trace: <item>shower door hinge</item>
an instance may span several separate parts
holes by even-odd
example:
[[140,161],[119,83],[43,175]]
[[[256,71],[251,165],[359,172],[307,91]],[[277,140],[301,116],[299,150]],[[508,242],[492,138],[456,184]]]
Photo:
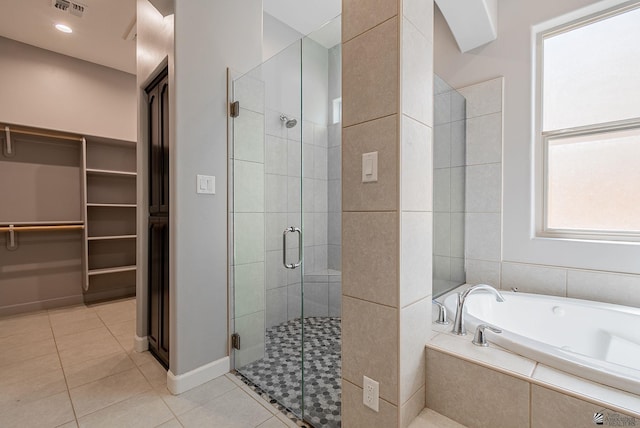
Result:
[[237,333],[233,333],[231,336],[231,345],[233,349],[240,350],[240,335]]
[[233,118],[235,118],[239,116],[240,108],[239,101],[235,101],[230,104],[230,116]]

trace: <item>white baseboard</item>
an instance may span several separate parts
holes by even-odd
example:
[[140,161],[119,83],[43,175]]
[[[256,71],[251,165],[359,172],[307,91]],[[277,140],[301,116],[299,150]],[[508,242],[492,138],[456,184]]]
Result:
[[174,375],[170,369],[167,373],[167,387],[170,392],[175,395],[180,394],[225,374],[230,371],[230,360],[228,356],[202,366],[181,375]]
[[134,335],[134,348],[133,346],[134,351],[139,352],[143,352],[147,350],[148,350],[148,338],[147,336],[141,337]]

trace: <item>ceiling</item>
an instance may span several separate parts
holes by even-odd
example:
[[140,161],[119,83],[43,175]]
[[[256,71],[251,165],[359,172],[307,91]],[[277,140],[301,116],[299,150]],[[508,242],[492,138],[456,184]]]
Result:
[[[77,0],[86,6],[84,16],[80,18],[52,7],[52,0],[2,0],[2,12],[0,16],[0,36],[59,53],[134,74],[136,70],[136,52],[135,41],[125,39],[135,21],[136,7],[136,0]],[[264,11],[305,35],[309,34],[319,29],[341,13],[341,0],[264,0]],[[326,45],[338,43],[340,34],[338,22],[324,28],[315,34],[313,38]],[[53,28],[56,23],[66,24],[73,29],[73,34],[65,34]]]
[[308,35],[308,37],[320,44],[324,46],[325,48],[330,49],[341,42],[341,19],[337,18],[323,25],[320,28]]
[[[136,53],[135,40],[124,40],[135,20],[136,10],[136,0],[78,0],[87,7],[82,18],[77,17],[54,8],[50,0],[2,0],[2,13],[0,13],[0,36],[12,39],[35,46],[130,73],[136,74]],[[66,24],[74,30],[72,34],[64,34],[53,27],[56,23]]]
[[331,20],[341,14],[341,10],[342,0],[325,0],[321,1],[315,0],[263,0],[263,5],[264,11],[274,17],[288,25],[304,35],[312,33]]

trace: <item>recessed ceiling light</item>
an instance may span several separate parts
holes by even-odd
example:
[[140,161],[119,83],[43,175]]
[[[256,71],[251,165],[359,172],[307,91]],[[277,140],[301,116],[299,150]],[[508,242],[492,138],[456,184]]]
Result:
[[69,26],[62,24],[56,24],[55,27],[58,30],[65,33],[72,33],[73,31]]

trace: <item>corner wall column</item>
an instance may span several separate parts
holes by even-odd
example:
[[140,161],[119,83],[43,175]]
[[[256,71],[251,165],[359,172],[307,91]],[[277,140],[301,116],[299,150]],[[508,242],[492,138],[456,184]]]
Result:
[[[378,0],[374,2],[359,0],[343,0],[343,147],[343,239],[342,354],[342,418],[344,427],[406,427],[425,406],[425,367],[424,346],[430,335],[432,267],[432,166],[433,78],[433,0]],[[379,382],[380,396],[379,413],[362,405],[363,375]],[[378,182],[362,183],[362,154],[378,151]]]

